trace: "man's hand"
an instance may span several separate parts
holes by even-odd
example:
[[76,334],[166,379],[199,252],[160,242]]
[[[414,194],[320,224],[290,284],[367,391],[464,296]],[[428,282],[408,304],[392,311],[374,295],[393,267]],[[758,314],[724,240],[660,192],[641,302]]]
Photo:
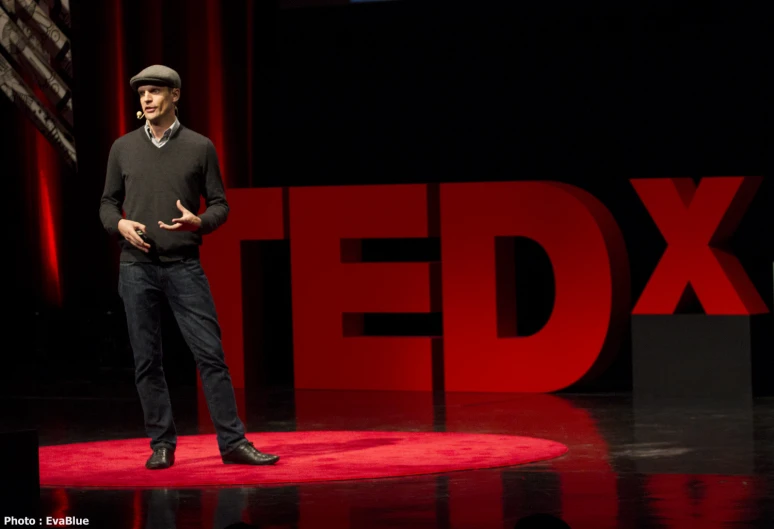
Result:
[[136,230],[146,231],[145,225],[126,219],[121,219],[118,224],[118,229],[124,239],[143,252],[148,253],[150,246],[149,244],[144,242],[138,234]]
[[179,199],[176,204],[183,215],[177,218],[171,220],[175,224],[168,225],[159,220],[159,226],[160,228],[172,231],[197,231],[201,226],[201,219],[182,206],[182,205]]

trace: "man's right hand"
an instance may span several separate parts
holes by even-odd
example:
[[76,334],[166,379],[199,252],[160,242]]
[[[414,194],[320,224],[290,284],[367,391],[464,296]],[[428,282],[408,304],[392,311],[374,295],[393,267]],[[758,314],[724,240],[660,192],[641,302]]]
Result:
[[121,219],[118,224],[118,229],[124,239],[143,252],[148,253],[150,246],[147,242],[146,244],[137,233],[136,230],[141,230],[146,233],[146,228],[144,225],[137,222],[126,219]]

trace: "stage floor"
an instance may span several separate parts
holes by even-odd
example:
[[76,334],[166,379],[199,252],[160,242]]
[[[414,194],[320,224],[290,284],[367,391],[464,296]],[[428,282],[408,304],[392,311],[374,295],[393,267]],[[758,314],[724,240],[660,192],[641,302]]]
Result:
[[[774,399],[764,398],[737,405],[679,401],[644,404],[622,394],[573,395],[447,394],[344,391],[239,391],[237,397],[248,431],[343,430],[482,433],[539,437],[568,445],[569,453],[551,461],[520,466],[411,477],[245,487],[121,490],[42,488],[41,517],[89,519],[89,526],[117,529],[178,528],[222,529],[241,519],[262,528],[451,528],[494,529],[513,528],[519,519],[535,513],[548,513],[563,518],[573,529],[694,528],[774,528]],[[36,389],[24,397],[2,397],[6,428],[38,430],[40,445],[144,437],[141,409],[132,386],[92,385]],[[213,432],[206,411],[202,413],[196,388],[173,389],[173,404],[179,436]],[[250,438],[260,450],[260,434]]]

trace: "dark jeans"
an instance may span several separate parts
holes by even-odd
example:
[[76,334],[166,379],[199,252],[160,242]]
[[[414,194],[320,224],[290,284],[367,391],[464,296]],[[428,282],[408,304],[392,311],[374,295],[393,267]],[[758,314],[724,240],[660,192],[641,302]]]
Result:
[[199,371],[211,418],[216,429],[219,448],[222,454],[245,442],[245,428],[238,415],[233,387],[221,343],[220,329],[207,278],[198,259],[190,258],[179,261],[164,263],[120,262],[119,292],[125,307],[129,337],[135,360],[135,380],[144,413],[145,426],[152,448],[163,446],[176,447],[177,437],[168,390],[162,367],[161,307],[164,297],[167,299],[185,340],[193,354]]

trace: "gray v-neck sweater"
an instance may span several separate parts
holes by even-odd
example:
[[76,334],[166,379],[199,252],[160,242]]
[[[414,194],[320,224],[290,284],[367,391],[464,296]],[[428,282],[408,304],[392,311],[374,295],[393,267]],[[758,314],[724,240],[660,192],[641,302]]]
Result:
[[[119,234],[122,261],[172,261],[187,257],[198,257],[203,235],[212,232],[225,222],[229,211],[215,147],[209,139],[181,125],[172,135],[167,144],[160,148],[153,144],[142,126],[114,141],[109,154],[105,184],[100,205],[100,219],[106,231],[112,235]],[[123,218],[122,209],[126,219],[145,224],[152,251],[146,254],[136,249],[118,233],[118,223]],[[158,227],[158,220],[171,225],[173,219],[182,215],[175,202],[179,199],[184,207],[202,219],[201,228],[196,232],[168,231]],[[206,207],[205,212],[199,213],[202,196]]]

